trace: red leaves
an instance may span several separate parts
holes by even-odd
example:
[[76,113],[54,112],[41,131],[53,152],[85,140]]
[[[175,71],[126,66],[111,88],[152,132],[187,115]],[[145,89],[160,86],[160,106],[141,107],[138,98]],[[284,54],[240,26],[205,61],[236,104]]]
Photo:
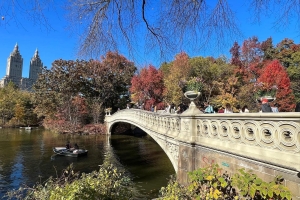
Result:
[[294,101],[294,96],[290,87],[290,80],[287,73],[285,69],[280,63],[278,60],[275,60],[271,62],[264,68],[262,73],[258,80],[258,82],[260,82],[264,83],[265,87],[269,88],[276,85],[278,89],[277,92],[276,97],[276,101],[279,105],[279,110],[282,111],[291,111],[293,110],[295,106]]
[[154,66],[150,65],[149,66],[142,69],[141,70],[139,75],[136,75],[132,78],[131,83],[130,91],[132,94],[132,100],[141,103],[143,102],[145,105],[145,109],[149,110],[151,105],[156,105],[156,104],[161,102],[162,100],[162,96],[164,87],[163,82],[163,75],[161,71],[156,69]]
[[290,86],[290,81],[287,73],[285,69],[280,63],[278,60],[275,60],[271,62],[264,68],[262,73],[258,80],[258,82],[263,82],[267,87],[271,87],[274,85],[281,89],[288,89]]

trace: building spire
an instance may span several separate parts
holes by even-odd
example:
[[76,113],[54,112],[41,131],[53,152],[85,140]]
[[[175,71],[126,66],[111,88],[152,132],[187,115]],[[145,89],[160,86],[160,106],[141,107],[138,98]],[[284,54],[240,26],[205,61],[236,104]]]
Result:
[[34,59],[39,58],[39,53],[37,47],[36,49],[33,57]]
[[11,56],[18,56],[16,55],[21,56],[19,50],[17,42],[14,48],[12,54],[11,52]]
[[14,52],[18,52],[18,45],[17,42],[14,48]]
[[38,57],[38,49],[36,48],[35,52],[34,57]]

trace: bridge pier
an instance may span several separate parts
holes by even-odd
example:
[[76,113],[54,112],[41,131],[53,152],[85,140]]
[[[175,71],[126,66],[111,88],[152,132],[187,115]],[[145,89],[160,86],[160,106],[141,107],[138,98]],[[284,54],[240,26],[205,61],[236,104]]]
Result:
[[195,159],[196,155],[195,146],[193,145],[181,142],[179,144],[179,153],[180,151],[178,162],[178,167],[177,176],[179,181],[183,184],[187,184],[188,182],[188,172],[194,171],[196,169],[195,166],[196,166]]

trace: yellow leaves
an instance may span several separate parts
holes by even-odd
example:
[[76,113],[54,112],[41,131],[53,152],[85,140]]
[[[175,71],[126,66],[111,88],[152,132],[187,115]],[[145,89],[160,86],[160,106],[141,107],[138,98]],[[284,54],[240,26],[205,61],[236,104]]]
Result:
[[189,74],[190,74],[191,68],[191,67],[188,61],[189,61],[188,55],[184,53],[179,53],[176,57],[173,63],[169,67],[169,73],[165,75],[164,80],[164,85],[166,89],[164,93],[167,102],[177,104],[181,103],[181,98],[182,100],[183,94],[182,90],[179,86],[179,81],[182,79],[186,79]]
[[219,195],[222,195],[222,192],[220,192],[218,189],[214,190],[213,195],[214,200],[215,199],[217,199],[221,196]]
[[210,187],[209,194],[207,194],[206,199],[216,199],[216,200],[220,198],[220,196],[221,198],[223,193],[217,189],[211,188]]
[[205,178],[205,179],[209,181],[213,180],[214,176],[210,175]]
[[131,96],[130,97],[132,101],[137,102],[138,102],[139,98],[138,94],[136,93],[131,93]]
[[224,93],[224,94],[219,95],[215,97],[214,98],[211,102],[216,105],[221,106],[225,106],[226,103],[230,103],[231,106],[233,106],[237,104],[238,102],[236,98],[232,94],[228,93]]

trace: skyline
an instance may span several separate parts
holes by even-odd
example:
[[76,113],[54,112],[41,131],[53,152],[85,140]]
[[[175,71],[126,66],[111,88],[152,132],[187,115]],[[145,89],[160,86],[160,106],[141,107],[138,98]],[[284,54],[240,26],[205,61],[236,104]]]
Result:
[[[20,52],[23,58],[23,77],[28,77],[30,60],[33,56],[36,49],[38,49],[40,57],[44,65],[49,69],[53,61],[57,59],[73,60],[77,58],[76,53],[79,39],[77,33],[66,30],[68,24],[64,17],[64,10],[56,10],[56,13],[50,13],[49,18],[50,30],[45,27],[36,25],[31,21],[20,21],[17,23],[5,19],[0,21],[0,78],[4,77],[6,70],[7,59],[13,50],[16,43],[18,44]],[[257,36],[260,42],[265,41],[267,38],[272,37],[274,46],[285,38],[293,39],[296,44],[300,44],[299,30],[295,19],[289,24],[287,26],[280,29],[274,29],[273,25],[274,18],[266,17],[262,18],[260,23],[255,24],[250,21],[254,20],[250,18],[252,17],[245,7],[243,7],[237,3],[237,10],[236,15],[243,35],[235,40],[241,45],[243,41],[250,38],[250,37]],[[151,64],[158,68],[162,62],[166,61],[168,62],[174,60],[175,54],[168,58],[168,60],[161,60],[155,56],[155,53],[145,55],[144,49],[139,49],[139,55],[136,55],[136,60],[130,57],[128,53],[124,49],[118,52],[130,60],[134,61],[138,68]],[[196,52],[191,49],[183,49],[190,57],[201,56],[205,57],[208,56],[218,57],[224,55],[229,58],[229,51],[233,44],[233,42],[220,50],[212,49],[204,49]]]

